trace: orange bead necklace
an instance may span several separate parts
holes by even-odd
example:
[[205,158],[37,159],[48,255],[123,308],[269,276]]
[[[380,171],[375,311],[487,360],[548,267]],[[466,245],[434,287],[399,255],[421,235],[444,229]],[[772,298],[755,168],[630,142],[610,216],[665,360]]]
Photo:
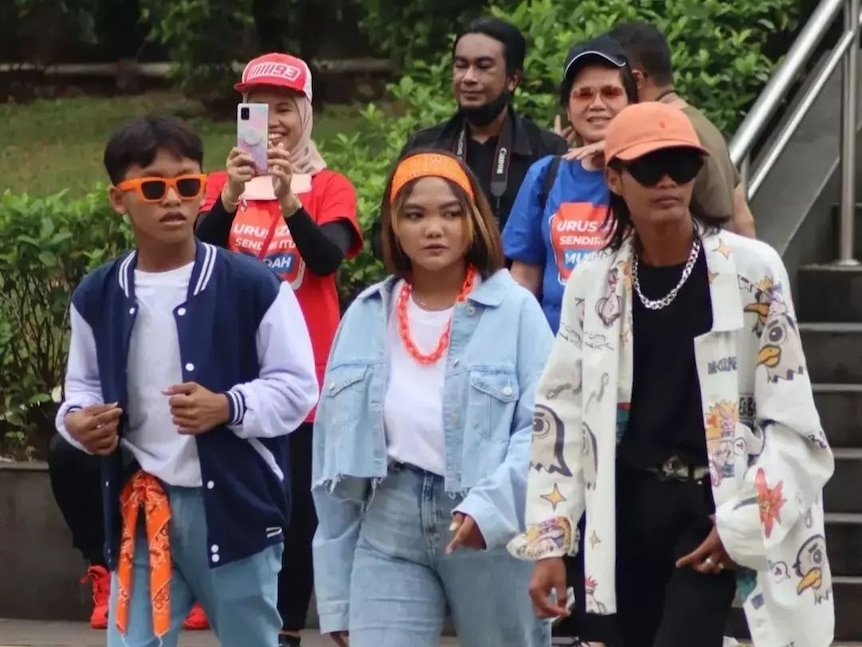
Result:
[[[408,302],[412,295],[414,289],[406,281],[400,291],[397,304],[398,330],[403,346],[410,356],[418,363],[428,365],[436,363],[446,351],[449,345],[451,330],[451,317],[441,336],[436,348],[429,354],[422,353],[417,347],[411,338],[407,310]],[[472,289],[475,278],[476,270],[471,266],[467,271],[463,285],[455,303],[464,302]]]

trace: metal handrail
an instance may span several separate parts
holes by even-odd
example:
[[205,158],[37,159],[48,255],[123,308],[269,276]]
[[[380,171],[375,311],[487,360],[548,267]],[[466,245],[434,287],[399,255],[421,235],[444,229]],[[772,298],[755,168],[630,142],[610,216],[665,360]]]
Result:
[[[853,233],[855,210],[855,171],[857,64],[856,52],[862,15],[860,11],[860,0],[822,0],[799,34],[782,62],[748,113],[729,145],[731,158],[740,169],[749,201],[756,194],[838,65],[843,62],[842,86],[841,153],[840,253],[837,263],[845,265],[859,265],[853,257]],[[777,136],[759,158],[756,168],[751,169],[751,154],[755,145],[763,135],[767,126],[838,16],[844,14],[844,29],[826,62],[817,72]]]

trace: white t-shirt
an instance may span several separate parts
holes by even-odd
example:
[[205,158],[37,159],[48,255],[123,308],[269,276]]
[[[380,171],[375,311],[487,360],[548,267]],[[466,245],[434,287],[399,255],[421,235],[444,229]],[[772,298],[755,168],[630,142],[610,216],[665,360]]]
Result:
[[[443,411],[443,392],[447,352],[433,364],[418,363],[406,350],[399,334],[397,311],[393,311],[388,325],[389,373],[387,388],[384,400],[384,422],[388,455],[392,460],[410,464],[441,476],[445,474],[445,453]],[[435,350],[452,317],[454,308],[438,311],[422,310],[411,297],[408,302],[407,311],[411,339],[421,353],[429,354]],[[403,282],[395,286],[394,294],[399,295]]]
[[178,335],[173,311],[187,299],[188,287],[194,263],[170,271],[157,273],[135,271],[135,289],[138,311],[131,336],[127,369],[128,407],[129,427],[123,439],[124,445],[131,451],[143,470],[170,485],[185,487],[201,487],[202,481],[196,441],[194,435],[181,435],[171,420],[169,397],[161,393],[164,388],[183,382]]

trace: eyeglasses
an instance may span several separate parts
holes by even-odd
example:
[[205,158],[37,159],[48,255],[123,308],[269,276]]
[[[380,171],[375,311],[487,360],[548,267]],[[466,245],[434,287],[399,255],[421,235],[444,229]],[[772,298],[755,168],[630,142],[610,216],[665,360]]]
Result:
[[573,89],[571,93],[570,98],[580,103],[592,103],[595,99],[597,94],[600,95],[603,101],[608,101],[618,99],[625,95],[625,91],[622,87],[613,85],[608,85],[597,88],[595,87],[584,87]]
[[137,178],[126,180],[117,184],[117,188],[122,191],[134,191],[142,202],[157,203],[163,200],[169,189],[173,189],[182,201],[191,201],[199,199],[203,195],[206,184],[206,174],[189,174],[172,178],[150,177]]
[[660,180],[666,176],[670,177],[676,184],[686,184],[694,180],[704,164],[703,155],[697,150],[685,148],[670,148],[650,153],[629,162],[622,162],[621,166],[640,184],[647,187],[652,187],[658,184]]

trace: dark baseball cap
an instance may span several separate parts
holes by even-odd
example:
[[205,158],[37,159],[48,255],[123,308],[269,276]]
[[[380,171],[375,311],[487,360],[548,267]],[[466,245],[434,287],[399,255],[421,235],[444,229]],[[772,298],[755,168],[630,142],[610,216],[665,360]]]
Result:
[[628,62],[625,52],[621,45],[607,34],[602,34],[596,38],[577,44],[570,49],[567,56],[563,76],[563,80],[569,80],[585,65],[591,62],[603,62],[618,68],[624,67]]

